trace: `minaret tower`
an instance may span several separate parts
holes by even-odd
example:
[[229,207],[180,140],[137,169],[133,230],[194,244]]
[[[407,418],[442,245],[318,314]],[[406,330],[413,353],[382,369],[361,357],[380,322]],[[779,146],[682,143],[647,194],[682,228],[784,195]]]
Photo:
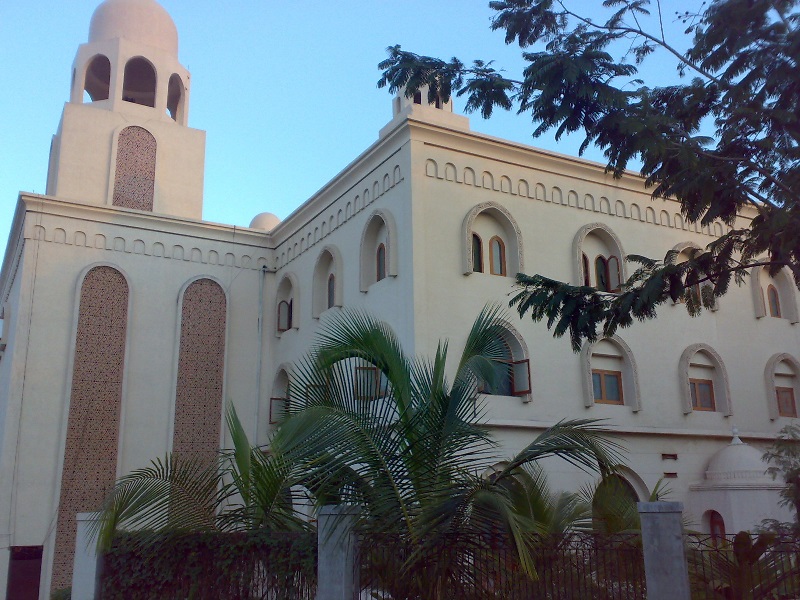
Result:
[[155,0],[106,0],[95,11],[91,20],[88,42],[80,46],[73,64],[70,100],[65,105],[58,131],[52,141],[46,194],[65,200],[146,211],[167,215],[200,219],[202,214],[205,132],[187,127],[191,74],[178,62],[178,35],[173,19]]

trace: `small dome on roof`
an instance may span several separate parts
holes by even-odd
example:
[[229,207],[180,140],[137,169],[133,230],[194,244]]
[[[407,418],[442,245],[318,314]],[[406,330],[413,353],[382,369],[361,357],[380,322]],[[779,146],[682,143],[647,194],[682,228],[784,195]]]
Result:
[[755,448],[742,442],[734,431],[734,437],[730,444],[716,453],[710,460],[705,475],[706,480],[736,480],[741,483],[743,479],[749,483],[773,483],[772,478],[765,473],[767,466],[762,460],[762,453]]
[[277,216],[269,212],[264,212],[255,216],[250,223],[250,228],[259,229],[269,231],[275,228],[281,221]]
[[166,10],[154,0],[105,0],[95,11],[91,19],[89,37],[89,42],[96,42],[121,38],[163,50],[177,57],[178,51],[178,34],[175,24]]

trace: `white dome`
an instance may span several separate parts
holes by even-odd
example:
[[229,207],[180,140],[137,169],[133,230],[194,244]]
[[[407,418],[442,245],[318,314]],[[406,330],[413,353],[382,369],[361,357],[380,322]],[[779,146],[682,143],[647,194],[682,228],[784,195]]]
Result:
[[772,478],[765,473],[767,466],[762,460],[762,453],[754,447],[744,443],[736,436],[730,444],[716,453],[710,460],[705,475],[706,480],[735,480],[739,482],[746,481],[750,483],[773,483]]
[[173,20],[164,8],[154,0],[105,0],[95,11],[91,19],[89,37],[89,42],[103,41],[121,38],[163,50],[177,57],[178,51],[178,33]]
[[250,228],[259,229],[269,231],[275,228],[281,221],[274,213],[264,212],[255,216],[250,223]]

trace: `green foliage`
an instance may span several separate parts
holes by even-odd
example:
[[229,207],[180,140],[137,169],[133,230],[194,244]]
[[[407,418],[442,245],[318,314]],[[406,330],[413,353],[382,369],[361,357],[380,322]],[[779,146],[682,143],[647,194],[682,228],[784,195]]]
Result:
[[788,530],[795,534],[800,532],[800,426],[791,423],[780,430],[774,442],[763,456],[763,460],[770,465],[765,471],[775,479],[779,478],[784,482],[784,487],[780,493],[781,498],[780,505],[791,508],[794,512],[795,518],[793,523],[789,524],[772,523],[770,528],[779,531],[784,531]]
[[689,572],[692,589],[692,597],[704,600],[744,600],[757,599],[786,600],[797,597],[800,592],[800,572],[796,564],[796,548],[792,545],[783,550],[773,534],[761,534],[754,540],[749,532],[743,531],[735,535],[732,542],[726,541],[714,550],[690,548],[688,555]]
[[[307,358],[295,366],[289,392],[288,414],[270,446],[295,464],[305,475],[303,482],[318,501],[362,505],[362,531],[399,536],[412,549],[397,572],[414,576],[421,597],[435,598],[422,590],[444,589],[464,574],[469,544],[487,534],[501,534],[518,553],[523,571],[532,575],[531,537],[549,517],[535,513],[532,492],[523,511],[521,494],[531,490],[521,478],[525,466],[555,455],[584,470],[598,472],[618,463],[617,447],[603,437],[596,422],[589,420],[565,421],[543,432],[518,454],[497,467],[503,458],[496,453],[496,443],[481,421],[483,410],[478,401],[478,382],[498,376],[497,361],[503,359],[501,314],[496,307],[483,310],[470,331],[451,384],[445,376],[449,345],[440,342],[433,360],[408,358],[391,330],[372,316],[353,310],[343,310],[326,323],[317,344]],[[465,542],[450,552],[444,552],[454,537]],[[551,499],[538,498],[540,504],[548,505]]]
[[138,600],[176,599],[260,598],[264,597],[284,599],[312,598],[316,582],[316,537],[315,533],[295,534],[280,534],[262,529],[240,533],[197,533],[182,535],[171,533],[160,536],[156,544],[141,542],[141,533],[120,535],[104,556],[101,574],[101,597],[108,600],[134,598]]
[[[584,136],[581,152],[594,145],[607,156],[606,170],[621,178],[631,161],[637,161],[654,198],[676,198],[687,221],[708,225],[718,219],[733,227],[740,210],[749,206],[755,216],[748,226],[730,231],[684,264],[667,254],[662,262],[636,259],[640,267],[616,295],[568,285],[540,276],[517,275],[519,289],[512,302],[521,313],[546,322],[558,337],[569,331],[573,349],[618,329],[656,316],[656,308],[664,302],[684,297],[689,314],[695,315],[728,291],[732,279],[739,283],[752,265],[766,265],[772,274],[787,266],[800,284],[800,78],[797,67],[800,44],[798,0],[713,0],[701,14],[679,14],[694,42],[685,54],[677,49],[682,40],[669,40],[664,33],[661,4],[643,0],[607,0],[605,18],[590,18],[572,9],[569,0],[500,0],[489,3],[496,12],[491,28],[504,31],[506,44],[518,43],[527,66],[516,80],[491,67],[491,62],[477,60],[469,67],[455,57],[448,62],[403,51],[399,45],[388,48],[389,57],[378,65],[382,72],[378,85],[411,96],[420,86],[429,85],[429,97],[466,96],[466,111],[478,110],[487,118],[495,106],[531,115],[535,137],[552,130],[557,138],[576,131]],[[656,54],[673,59],[686,79],[681,85],[653,86],[636,79],[640,65]],[[653,30],[647,28],[649,11],[655,10]],[[699,296],[692,288],[708,281]]]
[[234,408],[230,404],[226,418],[235,449],[221,454],[217,462],[209,465],[172,454],[120,478],[104,504],[99,519],[93,523],[93,533],[98,536],[98,547],[106,551],[120,532],[136,530],[143,532],[134,538],[137,543],[148,544],[159,543],[165,531],[177,535],[193,532],[234,531],[261,529],[280,531],[300,531],[308,526],[293,510],[291,498],[291,488],[297,480],[298,475],[289,462],[278,452],[267,454],[249,443]]

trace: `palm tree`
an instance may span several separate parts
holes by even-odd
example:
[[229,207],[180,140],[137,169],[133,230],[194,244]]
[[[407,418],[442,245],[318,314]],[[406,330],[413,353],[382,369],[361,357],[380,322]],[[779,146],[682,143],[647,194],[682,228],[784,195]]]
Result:
[[[366,533],[392,536],[394,547],[391,582],[382,581],[395,598],[433,598],[465,596],[481,575],[476,568],[475,553],[485,550],[487,536],[498,538],[516,554],[522,569],[533,576],[532,546],[535,533],[542,531],[541,513],[532,505],[523,508],[516,490],[522,468],[547,457],[558,456],[587,471],[599,472],[618,462],[615,444],[602,437],[595,422],[588,420],[564,421],[545,431],[497,470],[497,443],[481,423],[483,414],[478,392],[481,381],[491,388],[508,366],[499,309],[490,306],[481,312],[471,329],[450,385],[447,376],[448,343],[440,342],[433,360],[415,360],[406,356],[390,327],[363,312],[344,310],[327,323],[311,353],[296,366],[290,384],[287,414],[270,447],[306,472],[304,483],[319,503],[357,504],[364,508],[360,526]],[[402,557],[399,573],[397,567],[398,555]]]
[[218,460],[212,464],[184,458],[174,454],[152,461],[150,465],[120,478],[107,499],[94,526],[100,552],[110,548],[115,536],[124,531],[138,531],[136,538],[141,545],[159,541],[164,534],[267,529],[278,531],[302,531],[309,526],[293,509],[291,490],[298,477],[291,463],[278,453],[265,453],[250,444],[233,406],[228,405],[226,420],[234,448],[221,453]]

